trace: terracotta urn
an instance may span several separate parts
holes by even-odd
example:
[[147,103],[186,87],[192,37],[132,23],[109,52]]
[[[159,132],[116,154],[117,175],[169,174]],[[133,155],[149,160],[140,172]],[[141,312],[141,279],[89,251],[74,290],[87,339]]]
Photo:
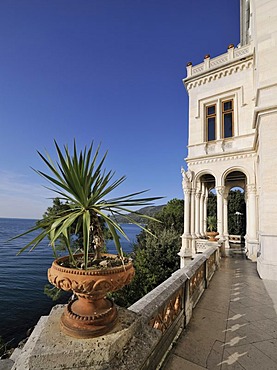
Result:
[[219,233],[215,231],[208,231],[210,232],[206,232],[206,234],[209,238],[209,241],[217,241],[217,240],[216,236],[220,234]]
[[[61,318],[61,325],[62,331],[68,335],[78,338],[92,338],[98,336],[103,335],[113,329],[116,324],[118,315],[116,307],[111,299],[106,297],[107,293],[116,291],[130,283],[135,273],[133,265],[131,261],[124,265],[104,268],[83,270],[64,266],[68,260],[68,255],[55,260],[48,272],[48,278],[49,282],[58,288],[67,291],[72,291],[77,298],[68,303]],[[104,254],[110,258],[116,258],[116,255]]]

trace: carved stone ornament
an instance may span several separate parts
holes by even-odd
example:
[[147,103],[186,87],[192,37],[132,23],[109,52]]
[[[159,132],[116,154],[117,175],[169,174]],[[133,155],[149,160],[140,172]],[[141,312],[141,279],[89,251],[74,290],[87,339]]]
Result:
[[182,185],[183,189],[191,188],[193,179],[193,172],[189,170],[185,171],[183,167],[181,167],[181,171],[183,180],[182,181]]
[[166,303],[150,321],[150,326],[161,331],[161,332],[165,332],[172,324],[176,318],[180,313],[182,309],[182,297],[185,295],[182,287],[170,300],[170,301]]
[[[49,282],[58,288],[67,291],[73,291],[74,295],[79,297],[68,304],[61,318],[61,326],[63,331],[68,335],[79,338],[90,338],[105,334],[111,330],[115,325],[117,321],[117,310],[112,300],[105,297],[107,293],[115,291],[130,283],[135,273],[132,262],[116,267],[90,270],[81,270],[62,266],[63,262],[67,261],[68,257],[63,257],[54,261],[51,267],[48,271],[48,278]],[[114,258],[117,256],[109,255],[103,255]]]
[[248,184],[247,183],[246,188],[247,193],[256,193],[256,186],[253,184]]
[[217,186],[216,189],[217,194],[221,195],[222,197],[224,194],[225,190],[225,186]]

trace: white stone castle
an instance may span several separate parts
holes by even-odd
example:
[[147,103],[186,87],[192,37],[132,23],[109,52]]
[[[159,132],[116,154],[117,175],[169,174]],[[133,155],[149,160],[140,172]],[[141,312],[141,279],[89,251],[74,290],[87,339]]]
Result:
[[217,229],[221,243],[228,249],[228,193],[231,188],[240,187],[244,189],[246,205],[246,229],[245,241],[248,258],[256,262],[260,278],[277,280],[277,177],[275,173],[277,169],[277,0],[240,0],[241,13],[240,20],[241,29],[239,46],[229,45],[226,53],[214,58],[206,55],[203,63],[194,66],[189,62],[187,66],[187,76],[183,81],[189,96],[189,134],[187,163],[188,171],[182,170],[185,202],[184,231],[180,256],[184,258],[194,253],[197,240],[205,235],[206,229],[207,202],[209,189],[215,188],[217,197]]

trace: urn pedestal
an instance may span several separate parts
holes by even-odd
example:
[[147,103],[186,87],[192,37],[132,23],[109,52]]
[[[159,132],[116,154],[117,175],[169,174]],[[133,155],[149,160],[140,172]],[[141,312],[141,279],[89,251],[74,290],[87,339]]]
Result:
[[[105,334],[113,329],[116,324],[118,315],[116,307],[111,299],[106,298],[107,293],[116,291],[120,289],[131,282],[135,272],[132,262],[115,267],[109,268],[94,269],[82,270],[63,266],[69,257],[63,257],[54,261],[51,267],[48,271],[48,278],[49,282],[58,288],[67,291],[72,291],[77,298],[68,303],[61,318],[61,327],[63,332],[75,338],[93,338]],[[110,258],[116,258],[116,256],[105,254]]]

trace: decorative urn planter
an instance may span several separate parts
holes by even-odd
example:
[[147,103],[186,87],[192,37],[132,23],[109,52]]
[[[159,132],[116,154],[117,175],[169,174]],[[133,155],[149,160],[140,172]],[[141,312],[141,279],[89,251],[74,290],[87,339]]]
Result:
[[208,231],[207,233],[206,231],[206,235],[209,237],[209,241],[217,241],[217,240],[216,236],[220,234],[219,233],[215,231]]
[[[135,273],[133,265],[131,261],[126,264],[114,267],[82,270],[63,266],[68,260],[68,256],[55,260],[48,272],[48,278],[49,282],[58,288],[67,291],[72,291],[77,298],[68,303],[61,318],[61,327],[63,332],[76,338],[92,338],[98,336],[103,335],[113,329],[117,321],[118,313],[113,301],[106,297],[107,293],[116,291],[130,283]],[[117,256],[109,254],[104,254],[103,257],[116,258]]]

